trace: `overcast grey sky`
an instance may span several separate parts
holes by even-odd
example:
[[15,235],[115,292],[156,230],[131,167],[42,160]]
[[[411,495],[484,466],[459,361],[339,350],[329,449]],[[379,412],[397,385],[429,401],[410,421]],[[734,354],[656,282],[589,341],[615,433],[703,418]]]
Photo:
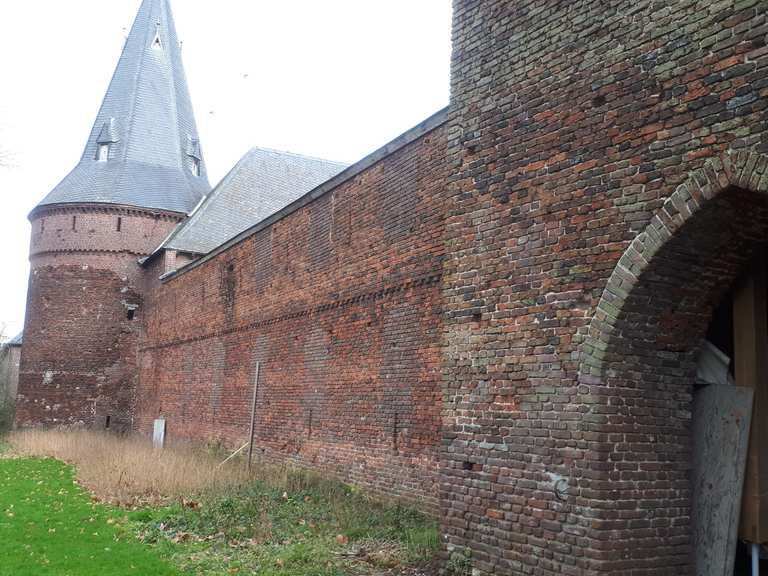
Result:
[[[264,146],[347,162],[356,161],[446,105],[449,97],[451,0],[309,0],[171,0],[211,184],[215,184],[251,146]],[[22,328],[28,271],[29,224],[25,216],[77,163],[141,0],[3,0],[0,14],[0,148],[12,152],[12,166],[0,168],[0,242],[3,247],[3,276],[0,285],[0,323],[6,323],[9,336]]]

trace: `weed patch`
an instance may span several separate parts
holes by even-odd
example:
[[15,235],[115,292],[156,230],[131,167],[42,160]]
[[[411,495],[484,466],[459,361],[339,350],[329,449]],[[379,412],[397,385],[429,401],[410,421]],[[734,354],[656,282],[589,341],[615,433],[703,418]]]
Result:
[[[233,460],[221,469],[217,465],[224,457],[190,447],[175,447],[156,452],[144,438],[125,438],[82,431],[29,431],[8,436],[14,454],[51,455],[77,465],[78,479],[102,500],[121,504],[132,511],[121,512],[86,501],[90,519],[99,510],[118,515],[109,527],[117,537],[168,561],[179,573],[200,576],[255,574],[262,576],[333,576],[416,575],[435,574],[427,569],[438,547],[437,522],[411,509],[372,500],[353,487],[304,471],[268,466],[260,467],[248,478],[240,461]],[[71,483],[71,469],[48,459],[45,466],[61,466],[71,489],[80,490]],[[73,526],[82,527],[78,518],[69,518]],[[68,536],[77,539],[79,532],[67,531]],[[145,570],[147,574],[166,574],[161,571]],[[31,462],[24,459],[10,461]]]
[[334,576],[348,574],[395,574],[427,564],[432,558],[438,545],[437,523],[415,511],[397,506],[390,506],[368,499],[352,488],[302,471],[286,471],[281,482],[258,480],[231,493],[205,496],[199,503],[180,503],[154,511],[142,510],[130,514],[140,539],[160,546],[184,569],[196,574],[218,574],[222,566],[233,573],[252,573],[287,576]]

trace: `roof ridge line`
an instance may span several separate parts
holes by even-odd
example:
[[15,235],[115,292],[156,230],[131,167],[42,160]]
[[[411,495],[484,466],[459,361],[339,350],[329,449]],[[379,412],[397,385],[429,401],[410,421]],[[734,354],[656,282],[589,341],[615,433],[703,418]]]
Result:
[[258,150],[260,151],[271,152],[303,158],[311,160],[315,160],[327,163],[336,164],[340,166],[350,166],[352,163],[338,161],[300,153],[261,146],[253,146],[246,155]]

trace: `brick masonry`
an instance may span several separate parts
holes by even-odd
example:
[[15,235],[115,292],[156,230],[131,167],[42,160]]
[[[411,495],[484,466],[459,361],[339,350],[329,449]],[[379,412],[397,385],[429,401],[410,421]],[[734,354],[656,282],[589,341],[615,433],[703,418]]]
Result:
[[[441,395],[440,374],[442,236],[445,130],[440,126],[303,207],[204,262],[148,290],[144,310],[146,332],[139,348],[140,381],[136,416],[139,429],[148,433],[155,417],[165,416],[170,437],[222,442],[235,448],[247,442],[257,362],[261,370],[255,415],[257,458],[317,467],[382,494],[408,500],[436,512]],[[166,266],[158,258],[148,276],[157,277]]]
[[766,150],[766,4],[758,1],[717,2],[477,1],[454,1],[454,46],[444,275],[443,448],[441,455],[442,515],[447,557],[468,556],[477,574],[690,574],[690,407],[695,357],[711,313],[766,231],[763,177]]
[[[135,259],[150,252],[173,226],[174,216],[88,206],[62,207],[34,215],[30,291],[20,383],[18,424],[100,422],[109,414],[147,434],[155,417],[166,417],[170,436],[239,445],[247,440],[256,364],[261,367],[256,407],[257,458],[318,468],[382,494],[405,499],[440,513],[447,564],[470,564],[475,575],[675,575],[692,573],[690,530],[690,409],[696,355],[713,310],[768,233],[768,181],[766,3],[758,0],[676,1],[454,0],[452,100],[447,123],[367,166],[358,175],[183,270],[159,280],[186,257],[168,252],[140,269]],[[139,305],[136,320],[127,321],[124,301]],[[114,230],[117,214],[127,217],[128,234]]]
[[104,206],[69,206],[38,209],[31,214],[32,232],[30,251],[31,268],[16,413],[16,425],[85,425],[127,430],[132,427],[136,377],[136,338],[140,331],[143,278],[138,258],[149,254],[170,232],[179,220],[178,214]]

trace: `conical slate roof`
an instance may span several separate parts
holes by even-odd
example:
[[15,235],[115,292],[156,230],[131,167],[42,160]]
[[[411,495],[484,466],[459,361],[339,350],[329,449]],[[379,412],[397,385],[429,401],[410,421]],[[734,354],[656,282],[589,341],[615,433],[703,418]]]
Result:
[[107,203],[159,209],[185,213],[190,212],[210,189],[186,81],[169,0],[143,0],[80,161],[71,173],[47,195],[40,205],[68,203]]
[[192,216],[178,226],[161,248],[204,254],[271,215],[347,168],[347,164],[264,148],[252,148],[234,167],[214,189]]

